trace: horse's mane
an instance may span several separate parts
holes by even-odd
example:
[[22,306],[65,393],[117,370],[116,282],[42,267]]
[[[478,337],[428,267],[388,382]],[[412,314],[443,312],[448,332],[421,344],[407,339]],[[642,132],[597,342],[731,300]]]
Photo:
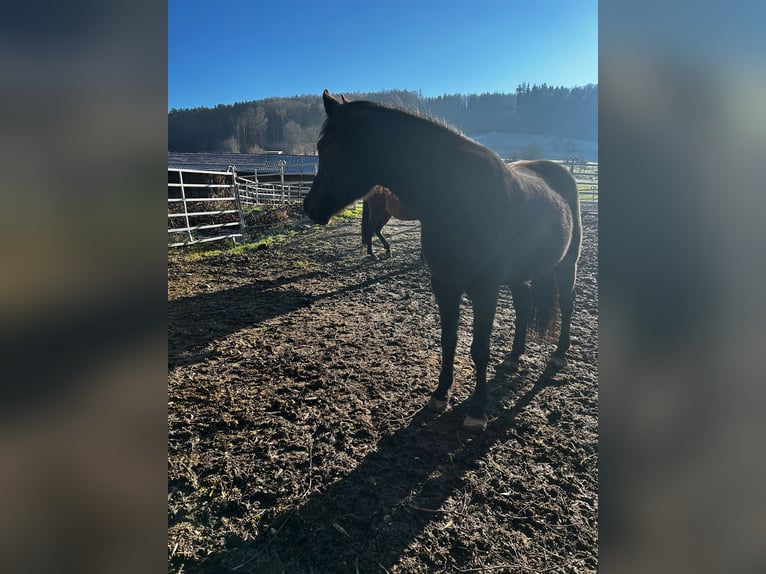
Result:
[[388,110],[383,113],[390,113],[396,117],[410,118],[423,121],[429,124],[433,124],[464,138],[468,139],[461,131],[441,118],[437,118],[419,110],[410,110],[406,109],[370,101],[361,100],[359,101],[353,101],[346,104],[359,109],[374,110]]
[[[366,100],[359,100],[357,101],[351,101],[343,104],[344,107],[348,106],[355,111],[370,112],[377,114],[389,115],[397,120],[405,122],[414,122],[442,130],[465,141],[474,142],[454,126],[442,119],[431,116],[419,110],[410,110]],[[331,123],[328,117],[323,124],[321,129],[319,143],[325,136]]]

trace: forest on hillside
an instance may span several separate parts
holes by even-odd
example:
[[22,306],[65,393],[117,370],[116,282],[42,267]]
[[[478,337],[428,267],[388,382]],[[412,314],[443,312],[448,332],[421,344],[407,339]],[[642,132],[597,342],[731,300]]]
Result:
[[[458,94],[424,98],[419,92],[397,90],[381,92],[343,94],[352,100],[366,99],[415,111],[454,126],[469,136],[492,132],[513,132],[532,133],[596,141],[598,129],[598,85],[592,85],[570,88],[523,84],[513,93]],[[320,95],[305,95],[288,98],[271,98],[209,108],[173,109],[168,114],[168,150],[178,152],[214,152],[259,153],[265,150],[278,150],[286,153],[303,154],[315,153],[316,142],[325,116]]]

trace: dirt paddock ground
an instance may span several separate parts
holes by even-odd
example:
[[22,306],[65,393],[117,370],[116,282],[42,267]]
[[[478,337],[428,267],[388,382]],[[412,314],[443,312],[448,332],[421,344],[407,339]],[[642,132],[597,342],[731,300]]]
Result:
[[[459,428],[474,384],[470,352],[472,311],[463,299],[453,390],[448,411],[438,416],[422,410],[435,386],[440,364],[439,318],[426,267],[421,263],[418,223],[393,221],[383,229],[391,244],[393,257],[374,261],[364,258],[357,219],[338,221],[323,229],[309,229],[262,250],[192,259],[181,251],[168,252],[169,359],[168,410],[168,555],[170,572],[362,573],[375,572],[596,572],[597,566],[598,489],[597,364],[598,348],[597,215],[583,215],[585,231],[568,367],[552,375],[544,370],[554,343],[531,341],[520,371],[511,375],[495,369],[511,346],[514,314],[509,291],[501,292],[491,343],[488,429],[476,436]],[[373,247],[380,256],[384,250],[375,238]]]

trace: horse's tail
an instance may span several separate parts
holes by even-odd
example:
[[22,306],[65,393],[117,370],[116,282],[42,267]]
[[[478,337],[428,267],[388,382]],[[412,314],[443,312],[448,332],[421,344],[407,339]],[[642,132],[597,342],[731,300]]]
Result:
[[554,269],[537,278],[531,282],[532,298],[532,306],[530,310],[528,325],[528,334],[542,340],[552,339],[554,335],[555,320],[558,310],[558,288]]
[[361,230],[362,242],[365,246],[371,244],[373,231],[372,226],[370,219],[370,210],[368,201],[365,199],[363,202],[362,218],[361,225]]

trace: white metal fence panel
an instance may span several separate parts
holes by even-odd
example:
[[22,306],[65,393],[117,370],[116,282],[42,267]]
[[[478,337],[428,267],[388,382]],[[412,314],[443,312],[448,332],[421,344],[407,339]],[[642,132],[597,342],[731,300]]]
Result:
[[274,183],[268,182],[258,182],[257,180],[244,177],[238,177],[237,181],[239,189],[240,199],[243,205],[263,205],[282,204],[293,201],[302,201],[309,191],[312,183],[311,181],[303,182],[278,182]]
[[318,169],[318,158],[314,156],[290,156],[284,160],[281,156],[275,156],[271,162],[264,162],[256,166],[251,166],[252,174],[238,176],[237,180],[243,205],[270,205],[302,200],[307,195]]
[[589,162],[581,161],[576,158],[570,158],[563,162],[569,169],[576,181],[579,193],[581,209],[582,213],[598,213],[598,193],[599,189],[598,166],[598,162]]
[[[231,169],[225,172],[217,171],[174,169],[168,168],[168,230],[169,238],[168,247],[178,247],[229,239],[236,241],[244,236],[244,221],[235,172]],[[182,223],[179,227],[175,222],[182,218]],[[206,205],[215,204],[212,208],[206,209]]]

